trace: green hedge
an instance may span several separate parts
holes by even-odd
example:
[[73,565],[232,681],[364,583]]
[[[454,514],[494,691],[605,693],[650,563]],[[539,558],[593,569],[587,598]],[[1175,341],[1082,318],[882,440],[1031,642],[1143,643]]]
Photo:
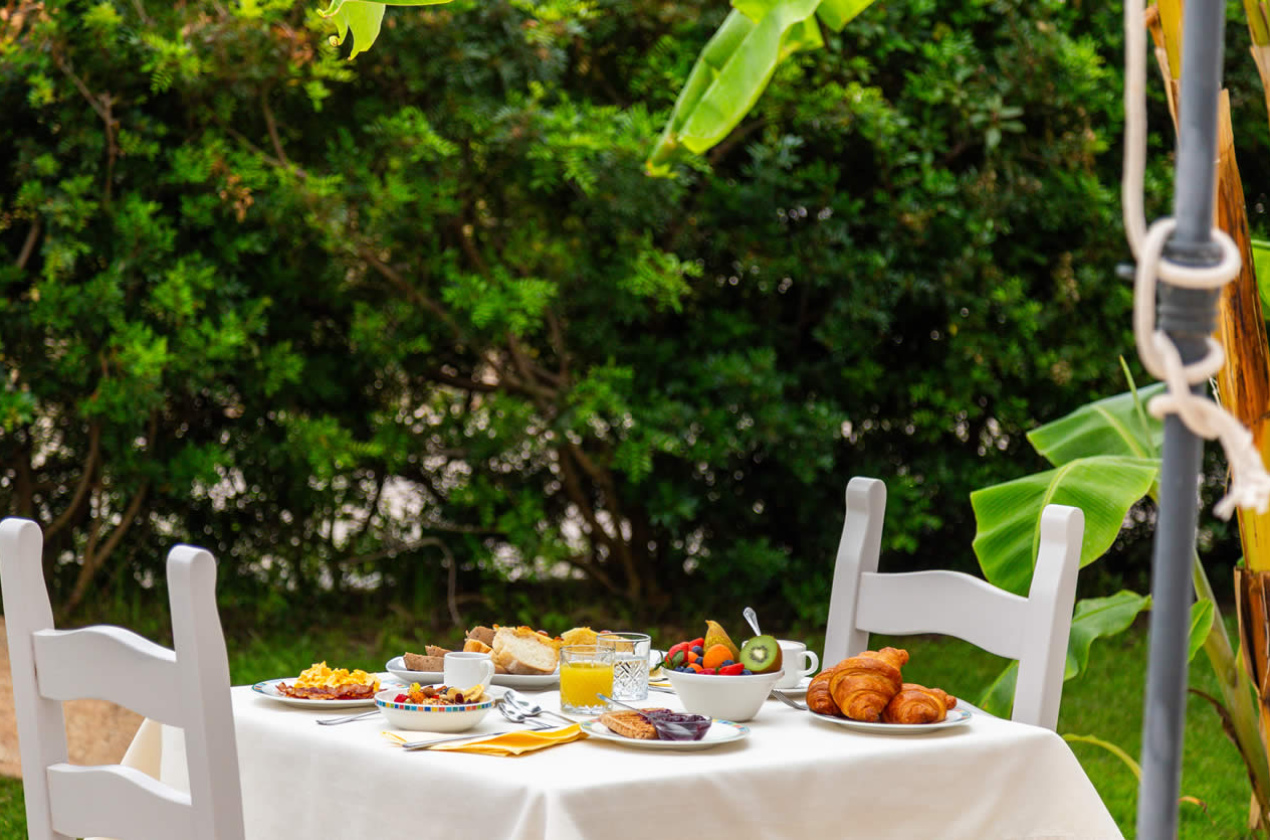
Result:
[[[48,0],[0,23],[0,288],[0,511],[39,517],[50,528],[48,567],[60,603],[125,601],[161,577],[163,551],[177,539],[209,546],[221,558],[225,597],[259,618],[354,595],[445,621],[447,587],[457,608],[545,608],[526,584],[568,574],[579,581],[542,597],[564,614],[586,603],[652,614],[756,604],[810,622],[822,617],[846,480],[857,473],[887,478],[891,497],[886,541],[897,565],[970,565],[969,491],[1041,467],[1022,433],[1095,397],[1122,390],[1117,357],[1132,354],[1117,193],[1120,125],[1119,11],[1066,2],[906,2],[875,5],[821,50],[785,64],[757,109],[706,161],[683,160],[672,180],[648,179],[640,167],[697,52],[727,10],[723,3],[604,0],[463,0],[430,9],[390,9],[378,47],[349,64],[326,42],[330,27],[305,5],[269,0],[176,4]],[[1235,83],[1241,135],[1264,147],[1265,118],[1242,62]],[[1171,137],[1157,134],[1149,183],[1167,197]],[[1244,153],[1250,203],[1266,164]]]

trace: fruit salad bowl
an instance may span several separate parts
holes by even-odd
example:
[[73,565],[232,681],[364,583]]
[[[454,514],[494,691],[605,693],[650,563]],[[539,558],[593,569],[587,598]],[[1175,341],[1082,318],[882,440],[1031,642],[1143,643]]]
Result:
[[736,675],[703,674],[666,670],[666,675],[687,711],[717,719],[739,722],[748,721],[757,715],[771,691],[783,674],[783,669],[764,674]]

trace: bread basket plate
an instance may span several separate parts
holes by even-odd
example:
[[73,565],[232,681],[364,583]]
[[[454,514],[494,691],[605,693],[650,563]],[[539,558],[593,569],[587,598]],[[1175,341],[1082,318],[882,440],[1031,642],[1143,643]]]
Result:
[[[555,673],[543,675],[529,675],[495,674],[492,680],[492,685],[525,690],[543,690],[555,687],[559,682],[558,669]],[[412,671],[405,668],[404,657],[398,656],[388,661],[385,667],[389,673],[407,685],[416,682],[422,686],[444,683],[444,672],[428,672]]]
[[386,671],[407,685],[417,682],[422,686],[444,683],[444,676],[442,671],[431,672],[427,671],[413,671],[406,668],[404,662],[404,657],[398,656],[389,660],[386,664]]
[[539,675],[495,674],[492,680],[492,685],[524,690],[544,690],[556,687],[559,683],[559,674],[558,669],[555,673]]
[[843,718],[833,717],[812,712],[812,716],[821,721],[859,731],[887,735],[909,735],[920,734],[962,726],[970,721],[972,715],[968,710],[957,708],[948,712],[944,721],[926,724],[895,724],[876,722],[864,722]]
[[[316,699],[288,697],[280,692],[277,686],[282,683],[293,683],[297,678],[289,677],[262,681],[252,686],[253,691],[278,702],[299,707],[330,709],[361,707],[373,707],[376,703],[373,695],[365,698],[351,699]],[[385,684],[384,676],[380,673],[381,689],[394,687],[397,682],[390,680]]]
[[591,737],[620,744],[627,747],[638,749],[676,751],[691,751],[708,749],[743,739],[750,735],[750,727],[740,724],[716,719],[700,741],[670,741],[634,739],[615,734],[596,719],[582,721],[579,724],[580,728]]

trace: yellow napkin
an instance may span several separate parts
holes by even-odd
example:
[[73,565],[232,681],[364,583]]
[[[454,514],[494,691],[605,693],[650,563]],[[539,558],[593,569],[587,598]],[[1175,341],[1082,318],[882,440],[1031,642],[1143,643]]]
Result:
[[[567,743],[587,737],[578,724],[558,729],[542,731],[528,730],[514,732],[481,740],[456,742],[441,744],[431,748],[432,751],[452,751],[501,756],[510,756],[519,755]],[[384,736],[398,743],[408,743],[406,739],[397,733],[383,732]],[[480,734],[473,734],[474,739],[480,738]]]

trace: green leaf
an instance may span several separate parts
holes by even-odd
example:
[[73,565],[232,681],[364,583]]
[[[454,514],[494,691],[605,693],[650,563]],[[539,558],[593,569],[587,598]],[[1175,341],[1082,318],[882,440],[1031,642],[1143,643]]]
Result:
[[874,0],[823,0],[817,10],[817,15],[824,24],[836,32],[840,32],[853,19],[872,4]]
[[[805,25],[816,11],[819,0],[775,0],[759,21],[755,21],[739,10],[732,11],[700,54],[676,103],[664,132],[648,161],[650,174],[665,174],[667,162],[673,152],[681,146],[695,153],[704,152],[724,138],[751,109],[767,85],[779,62],[797,50],[821,46],[818,27]],[[762,3],[747,7],[754,13]]]
[[419,6],[445,4],[452,0],[332,0],[331,6],[319,14],[334,20],[339,35],[331,38],[333,44],[342,46],[351,30],[353,36],[353,47],[347,59],[351,60],[357,55],[370,49],[379,35],[386,6]]
[[[1037,428],[1026,436],[1039,453],[1056,466],[1061,466],[1073,460],[1097,455],[1120,456],[1142,459],[1157,458],[1162,444],[1163,423],[1139,411],[1133,390],[1082,406],[1066,416]],[[1137,390],[1137,399],[1143,404],[1166,389],[1162,382]]]
[[1122,761],[1131,771],[1137,779],[1141,779],[1141,767],[1125,750],[1111,742],[1093,736],[1070,734],[1065,734],[1061,736],[1066,742],[1086,743],[1098,746],[1110,752]]
[[342,45],[351,31],[354,43],[347,59],[352,60],[356,55],[369,49],[378,37],[385,12],[385,5],[359,0],[336,0],[332,7],[321,14],[334,20],[339,35],[330,39],[334,45]]
[[985,576],[993,584],[1021,595],[1027,592],[1039,545],[1041,513],[1047,504],[1060,504],[1078,507],[1084,512],[1085,524],[1080,563],[1082,568],[1096,560],[1110,548],[1120,530],[1128,510],[1147,493],[1156,479],[1160,463],[1151,459],[1102,456],[1076,459],[1058,468],[972,492],[971,501],[978,526],[973,546]]
[[1253,239],[1251,243],[1255,276],[1262,306],[1263,318],[1270,314],[1270,241]]
[[[1087,666],[1091,646],[1095,639],[1115,635],[1124,631],[1132,624],[1138,614],[1149,607],[1150,597],[1123,590],[1115,595],[1103,598],[1083,599],[1076,604],[1069,637],[1064,677],[1065,682],[1078,676]],[[1008,717],[1011,711],[1017,678],[1018,662],[1013,660],[985,691],[975,705],[999,717]],[[1211,624],[1211,603],[1209,603],[1209,615]]]
[[1215,614],[1213,602],[1207,599],[1202,599],[1193,603],[1191,611],[1191,622],[1188,647],[1188,661],[1192,660],[1203,646],[1213,626]]

